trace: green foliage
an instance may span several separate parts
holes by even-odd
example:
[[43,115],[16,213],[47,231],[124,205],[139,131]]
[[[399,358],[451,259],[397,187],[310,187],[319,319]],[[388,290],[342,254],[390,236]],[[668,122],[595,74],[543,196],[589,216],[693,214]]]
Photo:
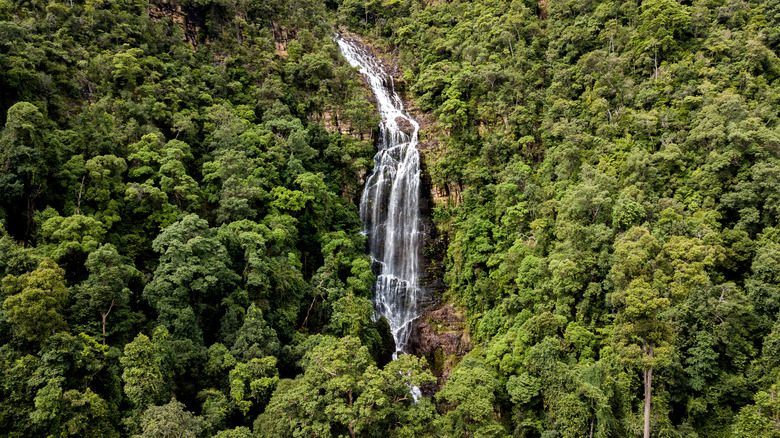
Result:
[[[168,328],[175,337],[192,340],[195,344],[202,342],[202,332],[195,319],[200,312],[200,306],[216,305],[230,290],[238,279],[234,271],[230,270],[227,261],[227,251],[214,235],[207,222],[201,219],[196,214],[192,214],[166,228],[153,242],[153,249],[161,254],[160,263],[151,282],[146,285],[143,295],[157,310],[159,323]],[[200,303],[199,307],[194,310],[191,303]]]
[[778,386],[775,382],[768,391],[760,391],[755,394],[754,399],[754,404],[745,405],[739,412],[732,427],[732,436],[737,437],[760,436],[773,437],[778,436],[777,423],[777,414],[778,410],[777,391]]
[[110,415],[108,404],[88,388],[83,392],[73,389],[63,392],[58,379],[52,379],[36,394],[35,403],[36,410],[29,414],[33,423],[42,430],[47,430],[51,435],[96,437],[109,436],[120,436],[108,421]]
[[432,405],[426,400],[416,404],[411,401],[410,389],[412,385],[422,385],[435,380],[428,371],[423,370],[419,359],[411,356],[405,356],[389,364],[382,371],[375,366],[366,347],[361,345],[359,339],[354,337],[336,338],[327,337],[318,339],[318,344],[304,357],[304,373],[294,380],[284,380],[280,382],[265,411],[256,421],[255,428],[261,436],[297,436],[301,434],[337,435],[341,434],[368,435],[387,433],[397,429],[397,433],[407,435],[415,431],[431,433],[431,424],[424,423],[431,415]]
[[[2,283],[0,329],[4,368],[0,436],[94,436],[183,434],[243,436],[269,400],[280,375],[296,376],[307,335],[331,329],[333,305],[347,295],[360,298],[357,304],[342,302],[339,315],[362,317],[354,332],[378,350],[377,329],[365,311],[373,279],[363,245],[355,200],[374,153],[373,136],[378,118],[357,73],[339,55],[331,30],[336,6],[308,0],[233,3],[202,1],[164,5],[145,2],[0,3],[0,76],[0,277]],[[186,412],[202,405],[202,421]],[[313,286],[337,286],[332,296]],[[340,254],[322,270],[332,250]],[[188,407],[165,403],[174,396]]]
[[231,350],[233,355],[240,360],[247,361],[261,358],[278,354],[280,347],[275,331],[266,324],[261,311],[252,303],[244,316],[244,323],[237,333],[235,342]]
[[32,218],[35,211],[35,201],[43,194],[45,199],[50,175],[56,171],[56,164],[60,158],[60,150],[56,142],[51,142],[48,135],[52,123],[42,115],[36,106],[28,102],[17,102],[7,110],[5,127],[0,134],[0,160],[2,172],[0,178],[0,189],[5,194],[0,205],[0,217],[7,217],[13,225],[21,214],[25,215],[24,234],[26,238],[33,230]]
[[105,234],[106,228],[104,224],[92,217],[79,214],[67,217],[58,216],[52,209],[48,209],[41,213],[44,218],[50,214],[54,216],[44,220],[40,228],[41,242],[46,244],[47,253],[56,261],[68,268],[68,272],[72,274],[81,271],[86,256],[97,249]]
[[163,352],[160,345],[152,341],[145,334],[139,334],[134,340],[125,346],[123,355],[120,360],[123,369],[122,378],[124,382],[124,391],[131,403],[142,411],[151,405],[164,401],[169,394],[170,372],[166,368],[164,361]]
[[436,395],[437,399],[443,402],[448,406],[447,413],[440,420],[443,431],[446,436],[465,436],[469,435],[484,436],[500,436],[504,434],[504,430],[496,420],[494,410],[495,394],[498,384],[487,368],[476,359],[467,358],[458,367],[441,391]]
[[[121,256],[113,245],[105,244],[89,254],[85,265],[89,274],[86,280],[72,288],[74,303],[71,308],[73,319],[81,323],[88,330],[98,334],[98,326],[105,345],[107,337],[114,334],[121,334],[134,319],[128,308],[133,292],[130,287],[138,284],[140,280],[140,274],[125,258]],[[108,324],[110,314],[112,321],[116,320],[119,324]]]
[[185,438],[193,438],[198,437],[202,429],[202,419],[185,410],[183,404],[172,398],[169,403],[161,406],[150,406],[144,413],[140,419],[141,433],[134,437],[145,438],[159,438],[173,436]]
[[272,357],[266,357],[261,359],[254,358],[245,363],[240,363],[229,373],[230,389],[230,395],[232,402],[236,404],[239,410],[246,416],[249,412],[250,408],[256,407],[255,411],[260,412],[262,407],[264,407],[277,385],[278,381],[276,366],[276,360]]
[[[651,436],[771,436],[775,433],[780,297],[779,189],[780,9],[773,1],[526,1],[310,0],[157,2],[0,2],[0,318],[0,436],[287,436],[291,435],[418,436],[512,435],[533,437],[632,436],[641,433],[644,373],[653,370]],[[421,118],[425,168],[437,195],[433,219],[444,246],[448,300],[463,308],[474,352],[458,364],[436,397],[411,403],[409,388],[434,382],[419,360],[407,355],[378,369],[374,362],[386,347],[386,326],[373,320],[370,298],[373,277],[355,205],[373,154],[378,117],[357,72],[340,58],[332,34],[343,26],[359,31],[377,52],[389,52],[400,67],[393,83]]]
[[66,325],[62,313],[68,293],[64,283],[64,272],[56,263],[49,259],[43,259],[35,270],[18,276],[8,275],[3,278],[1,285],[4,298],[3,305],[3,317],[10,324],[15,336],[23,340],[33,342],[41,342]]
[[224,430],[220,431],[213,436],[216,438],[250,438],[253,436],[250,429],[247,427],[239,426],[234,429]]
[[[776,37],[776,8],[759,1],[734,8],[729,2],[658,2],[412,2],[392,17],[373,16],[368,3],[341,2],[340,11],[349,24],[392,46],[404,71],[399,85],[434,122],[421,135],[434,147],[426,151],[426,163],[436,193],[445,195],[432,218],[448,242],[445,279],[449,286],[446,297],[464,308],[472,340],[484,349],[487,373],[499,381],[490,404],[501,426],[519,436],[627,436],[642,433],[644,373],[653,369],[651,436],[728,436],[742,407],[751,404],[757,391],[769,393],[776,371],[774,328],[777,317],[774,267],[776,238],[775,194],[777,146]],[[755,406],[740,421],[745,425],[766,409]],[[455,407],[446,405],[440,412],[446,418]]]

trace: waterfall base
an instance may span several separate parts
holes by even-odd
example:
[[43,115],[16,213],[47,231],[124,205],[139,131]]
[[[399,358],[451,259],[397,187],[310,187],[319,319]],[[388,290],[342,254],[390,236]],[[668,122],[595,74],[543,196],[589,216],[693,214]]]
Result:
[[452,305],[447,305],[439,309],[427,312],[414,323],[412,329],[406,349],[412,354],[425,357],[432,373],[438,380],[437,384],[420,388],[421,392],[424,396],[430,396],[438,391],[444,383],[448,380],[450,373],[455,366],[471,349],[470,338],[465,330],[465,317],[459,310]]

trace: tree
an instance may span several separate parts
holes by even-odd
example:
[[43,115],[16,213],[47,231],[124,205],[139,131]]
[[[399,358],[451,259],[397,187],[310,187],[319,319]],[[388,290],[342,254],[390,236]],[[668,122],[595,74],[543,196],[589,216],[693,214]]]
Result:
[[280,345],[275,330],[267,325],[260,310],[253,303],[247,310],[244,319],[244,323],[237,333],[236,340],[231,350],[233,356],[244,362],[254,359],[261,359],[267,356],[274,356],[278,354],[280,349]]
[[671,327],[660,318],[660,314],[669,308],[669,300],[661,296],[656,288],[641,280],[634,280],[629,286],[617,296],[613,294],[613,303],[621,306],[621,310],[618,314],[617,323],[613,337],[616,343],[614,348],[626,359],[636,361],[642,369],[642,376],[644,392],[644,438],[650,438],[650,429],[651,406],[653,383],[653,370],[657,365],[659,357],[663,359],[663,354],[668,354],[667,343],[671,336]]
[[250,409],[254,407],[254,412],[261,412],[276,387],[279,380],[275,357],[268,356],[263,358],[253,358],[246,362],[238,363],[229,374],[231,400],[245,416],[249,413]]
[[772,386],[769,391],[760,391],[755,394],[754,399],[754,404],[744,406],[739,412],[732,427],[732,436],[736,438],[762,437],[771,438],[780,438],[780,399],[778,399],[778,390],[780,388],[776,382]]
[[32,342],[40,342],[66,325],[62,312],[68,293],[64,283],[64,271],[53,261],[49,259],[43,259],[36,270],[19,276],[7,275],[0,284],[3,293],[6,297],[3,303],[3,308],[5,320],[10,323],[15,335],[20,338]]
[[218,432],[214,435],[214,438],[252,438],[253,434],[249,428],[241,426],[232,429],[222,430]]
[[35,105],[27,102],[18,102],[8,109],[5,128],[0,135],[0,189],[5,195],[1,204],[8,215],[15,215],[18,211],[26,215],[26,223],[23,227],[25,239],[33,232],[33,218],[37,199],[42,196],[46,196],[49,175],[56,171],[56,164],[59,158],[60,150],[55,144],[50,144],[47,133],[50,128],[48,120],[44,117]]
[[652,53],[654,65],[653,74],[654,78],[658,79],[659,59],[659,54],[666,54],[677,48],[680,35],[685,31],[690,22],[690,14],[687,6],[681,5],[673,0],[649,0],[642,3],[642,12],[640,16],[640,24],[635,35],[638,54],[641,55],[648,51]]
[[85,281],[73,288],[76,302],[73,306],[73,312],[79,315],[84,315],[85,320],[99,315],[103,344],[106,345],[107,331],[107,320],[110,313],[114,310],[119,313],[118,321],[123,322],[130,318],[125,308],[129,303],[132,292],[130,287],[133,282],[140,280],[140,273],[133,267],[131,263],[119,254],[114,246],[110,244],[105,244],[89,254],[86,264],[89,275]]
[[126,43],[123,48],[124,50],[117,53],[113,56],[112,63],[112,76],[115,82],[119,85],[123,84],[126,89],[132,90],[136,85],[136,78],[141,74],[142,69],[137,58],[143,55],[143,50],[136,48],[132,48]]
[[[163,140],[156,134],[148,134],[143,136],[141,140],[128,146],[129,151],[128,160],[128,180],[125,191],[125,203],[135,213],[142,218],[145,228],[156,233],[159,228],[168,226],[177,219],[177,210],[169,201],[169,195],[162,189],[160,184],[161,176],[160,171],[162,162],[166,160],[171,164],[163,148]],[[180,174],[178,178],[186,185],[185,176]],[[173,178],[167,188],[175,189]],[[178,166],[172,166],[170,171],[179,171]]]
[[200,199],[200,190],[196,181],[188,174],[184,163],[192,160],[193,156],[189,145],[179,140],[170,140],[164,147],[162,156],[160,159],[160,188],[168,195],[168,199],[172,199],[179,209],[183,210],[188,207],[197,206]]
[[[290,338],[299,323],[298,315],[306,285],[301,268],[300,257],[295,245],[298,234],[294,219],[287,215],[269,215],[261,224],[246,220],[237,221],[222,226],[219,230],[220,239],[231,254],[242,271],[242,282],[247,298],[253,301],[258,310],[262,309],[265,321],[273,326],[281,338]],[[237,308],[228,312],[244,312]],[[236,305],[247,306],[242,302],[235,302]]]
[[613,305],[617,307],[616,325],[613,334],[613,344],[616,352],[626,359],[635,363],[641,368],[644,392],[644,438],[650,438],[650,429],[653,370],[659,358],[663,359],[668,352],[668,342],[671,338],[672,330],[668,323],[663,320],[662,315],[670,306],[670,299],[662,295],[659,284],[655,281],[654,274],[660,270],[655,259],[659,246],[657,242],[645,228],[633,227],[620,239],[615,242],[615,256],[621,261],[613,266],[612,274],[616,281],[616,289],[611,298]]
[[126,345],[124,349],[124,355],[119,359],[123,369],[122,378],[125,384],[124,391],[128,398],[137,410],[144,411],[149,406],[164,400],[170,395],[170,375],[165,366],[163,354],[159,346],[143,334],[139,334],[134,340]]
[[69,280],[80,280],[86,258],[88,254],[96,249],[102,242],[106,232],[105,225],[91,216],[79,214],[63,217],[57,214],[53,208],[48,208],[41,213],[41,219],[45,219],[40,227],[41,245],[53,259],[65,267]]
[[749,296],[760,316],[765,320],[765,324],[769,325],[780,308],[780,276],[773,267],[780,263],[780,244],[773,242],[774,235],[778,232],[774,229],[766,229],[766,235],[761,239],[752,261],[750,278],[746,281],[746,286]]
[[153,278],[144,288],[143,297],[157,310],[159,323],[169,329],[175,339],[189,339],[196,345],[202,345],[202,329],[197,323],[197,317],[214,317],[202,311],[217,306],[232,289],[239,277],[229,266],[229,258],[225,248],[214,235],[207,222],[194,214],[190,214],[165,229],[154,241],[152,246],[155,251],[161,254],[160,261]]
[[320,337],[311,338],[315,345],[304,358],[304,374],[293,380],[281,380],[265,411],[256,421],[255,428],[261,436],[297,436],[313,434],[324,435],[348,434],[353,437],[385,434],[400,426],[400,419],[409,420],[407,432],[416,430],[431,433],[430,425],[417,423],[431,418],[432,405],[425,399],[414,405],[410,392],[411,387],[431,383],[435,380],[428,371],[423,370],[418,358],[406,355],[387,365],[384,370],[380,370],[372,363],[368,350],[357,338],[349,336],[344,338]]
[[88,387],[83,391],[73,389],[64,391],[61,385],[63,379],[53,378],[37,394],[35,398],[35,410],[29,414],[32,420],[39,428],[52,436],[72,436],[96,438],[103,437],[118,437],[119,433],[114,428],[110,421],[111,414],[108,403]]
[[141,433],[138,435],[134,435],[134,438],[167,438],[171,437],[184,438],[195,438],[199,436],[203,426],[203,420],[188,411],[184,410],[185,406],[173,397],[168,404],[160,406],[152,406],[148,407],[140,419]]
[[366,298],[358,297],[352,294],[349,294],[340,298],[332,304],[333,310],[329,327],[337,336],[354,336],[362,340],[360,341],[374,352],[379,348],[382,341],[376,325],[372,320],[374,309],[372,303]]
[[440,392],[435,397],[447,406],[446,414],[442,417],[438,423],[446,435],[455,436],[465,436],[473,434],[477,436],[500,436],[505,433],[504,429],[496,419],[496,414],[494,410],[495,393],[498,388],[498,383],[493,375],[482,362],[474,358],[465,358],[458,366]]
[[120,214],[122,205],[120,196],[125,190],[124,178],[127,165],[125,159],[112,155],[102,155],[88,159],[85,164],[85,176],[89,178],[85,188],[83,176],[78,188],[76,214],[79,214],[82,194],[85,202],[91,204],[93,214],[109,228],[114,223],[121,219]]

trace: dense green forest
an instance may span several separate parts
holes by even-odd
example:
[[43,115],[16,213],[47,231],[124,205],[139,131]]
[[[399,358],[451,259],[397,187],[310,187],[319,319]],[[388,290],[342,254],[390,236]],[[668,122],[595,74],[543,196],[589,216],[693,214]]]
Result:
[[[0,0],[0,436],[277,437],[353,436],[680,437],[780,437],[780,58],[780,4],[774,0],[471,0],[263,0],[259,1],[183,0]],[[388,323],[372,321],[371,286],[374,280],[357,209],[363,179],[372,166],[378,116],[359,74],[340,57],[334,36],[339,27],[357,33],[401,68],[396,83],[424,123],[421,146],[436,200],[431,217],[447,249],[425,251],[443,259],[447,289],[439,300],[463,309],[472,350],[438,383],[431,360],[408,355],[388,362]],[[432,388],[436,394],[412,403],[410,385]]]

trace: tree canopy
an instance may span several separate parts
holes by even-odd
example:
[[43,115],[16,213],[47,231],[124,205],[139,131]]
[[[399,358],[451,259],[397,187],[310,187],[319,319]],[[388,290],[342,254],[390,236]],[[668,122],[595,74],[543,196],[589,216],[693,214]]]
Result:
[[[590,1],[406,0],[134,1],[0,0],[0,361],[0,436],[175,436],[200,437],[299,436],[738,437],[778,435],[780,351],[780,120],[780,6],[772,0],[594,0]],[[443,293],[431,301],[455,305],[465,317],[465,350],[446,358],[443,349],[386,363],[389,329],[372,308],[373,271],[358,213],[360,194],[376,150],[379,116],[358,71],[344,62],[333,36],[339,31],[359,38],[394,71],[392,83],[419,122],[426,204],[426,275],[441,280]],[[411,391],[418,386],[427,396],[414,402]],[[445,328],[426,320],[437,337]]]

